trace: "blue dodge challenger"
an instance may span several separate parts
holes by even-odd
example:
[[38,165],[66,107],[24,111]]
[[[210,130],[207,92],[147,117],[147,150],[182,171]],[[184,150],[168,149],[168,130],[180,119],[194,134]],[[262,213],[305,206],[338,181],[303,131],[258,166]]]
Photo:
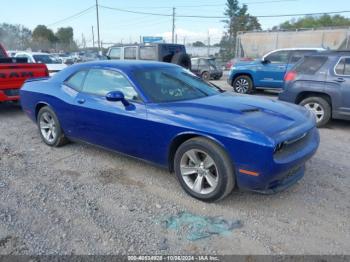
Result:
[[181,67],[166,63],[139,61],[101,61],[74,65],[62,71],[49,79],[34,79],[26,82],[20,92],[22,108],[38,126],[42,139],[48,146],[60,147],[69,141],[82,141],[97,145],[163,166],[174,172],[182,188],[191,196],[204,201],[214,201],[224,198],[236,187],[267,194],[278,192],[294,184],[304,176],[305,163],[317,150],[319,143],[319,134],[315,124],[315,118],[308,110],[296,105],[227,92],[222,92]]

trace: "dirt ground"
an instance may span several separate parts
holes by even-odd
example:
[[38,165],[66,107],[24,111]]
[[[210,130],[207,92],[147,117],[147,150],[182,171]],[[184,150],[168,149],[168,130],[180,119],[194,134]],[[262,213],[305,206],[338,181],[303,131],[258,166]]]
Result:
[[[61,148],[50,148],[41,141],[37,128],[24,114],[19,107],[8,104],[0,104],[0,254],[197,254],[350,254],[350,122],[334,121],[326,128],[320,130],[321,136],[321,145],[315,157],[308,162],[305,177],[296,185],[284,192],[268,196],[253,193],[234,191],[229,197],[218,203],[208,204],[193,199],[184,193],[178,184],[173,174],[152,165],[91,146],[73,143]],[[214,235],[208,238],[194,241],[188,240],[184,232],[166,228],[164,221],[182,212],[188,212],[200,216],[220,217],[230,221],[240,220],[243,226],[223,235]]]

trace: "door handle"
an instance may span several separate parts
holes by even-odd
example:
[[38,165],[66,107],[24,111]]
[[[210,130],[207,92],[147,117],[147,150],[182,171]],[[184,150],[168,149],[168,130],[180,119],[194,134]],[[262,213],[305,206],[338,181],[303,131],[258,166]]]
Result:
[[79,99],[76,101],[80,104],[81,104],[85,103],[85,99]]
[[345,82],[345,79],[343,78],[338,78],[333,81],[338,82],[340,83]]

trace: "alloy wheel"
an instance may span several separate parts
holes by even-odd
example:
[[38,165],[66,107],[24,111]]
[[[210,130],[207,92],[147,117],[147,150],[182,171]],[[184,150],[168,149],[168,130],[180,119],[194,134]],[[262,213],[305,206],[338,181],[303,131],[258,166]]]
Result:
[[249,84],[248,80],[243,78],[239,78],[235,83],[235,88],[236,92],[244,94],[247,93],[247,92],[249,88]]
[[316,117],[317,122],[323,121],[322,120],[325,114],[325,112],[322,106],[318,103],[315,102],[311,102],[306,104],[303,106],[313,113]]
[[40,131],[42,135],[47,142],[52,143],[56,140],[57,134],[57,127],[54,119],[52,115],[48,112],[45,112],[41,115],[39,123]]
[[210,194],[217,188],[219,176],[217,167],[213,159],[206,153],[200,150],[195,149],[191,149],[184,154],[181,159],[180,165],[180,169],[182,177],[184,181],[189,188],[196,193],[201,194]]

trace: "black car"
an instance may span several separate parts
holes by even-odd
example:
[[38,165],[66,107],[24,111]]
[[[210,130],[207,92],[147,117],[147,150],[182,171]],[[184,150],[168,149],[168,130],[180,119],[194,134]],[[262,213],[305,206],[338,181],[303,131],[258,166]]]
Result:
[[199,58],[192,58],[191,61],[192,66],[191,71],[197,75],[198,76],[207,81],[212,79],[217,80],[221,78],[223,74],[223,72],[219,66],[217,64],[215,58],[197,57]]
[[306,56],[285,75],[285,82],[283,92],[279,94],[279,99],[281,100],[299,104],[305,107],[315,114],[318,127],[326,125],[330,119],[339,119],[350,120],[350,51],[331,51],[313,55]]
[[172,63],[179,65],[187,69],[191,69],[191,61],[190,56],[186,53],[186,49],[184,45],[178,44],[156,43],[151,44],[117,45],[109,48],[106,55],[108,59],[119,60],[144,60],[165,62]]

